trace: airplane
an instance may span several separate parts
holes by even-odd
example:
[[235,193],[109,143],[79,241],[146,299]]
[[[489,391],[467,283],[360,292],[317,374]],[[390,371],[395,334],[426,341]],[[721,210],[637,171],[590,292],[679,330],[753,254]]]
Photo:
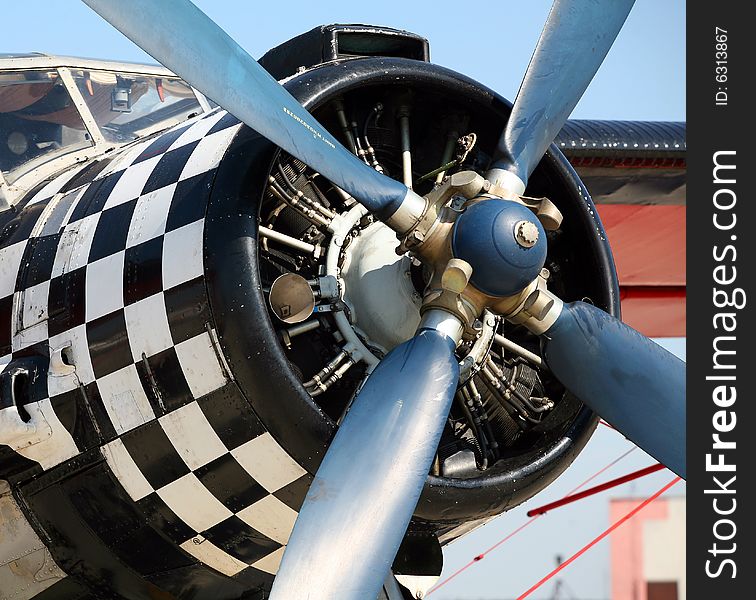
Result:
[[[562,473],[586,445],[600,416],[677,474],[685,476],[685,364],[620,321],[620,292],[610,247],[595,205],[572,163],[590,159],[671,160],[679,191],[680,131],[671,125],[644,130],[641,124],[567,122],[567,118],[595,74],[632,7],[633,1],[556,0],[514,103],[465,76],[429,62],[428,40],[406,31],[359,25],[322,26],[290,40],[255,61],[188,0],[84,1],[164,67],[37,55],[0,56],[0,593],[9,598],[143,598],[402,599],[423,597],[440,575],[443,546],[540,492]],[[606,138],[608,130],[622,147],[634,136],[647,134],[654,154],[580,150]],[[586,170],[587,178],[617,190],[608,174]],[[638,187],[670,184],[652,170]]]

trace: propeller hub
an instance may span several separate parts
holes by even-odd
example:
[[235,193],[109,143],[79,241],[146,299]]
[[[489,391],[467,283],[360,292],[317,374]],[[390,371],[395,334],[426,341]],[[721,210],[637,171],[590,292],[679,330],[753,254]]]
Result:
[[467,261],[473,268],[471,283],[479,290],[486,294],[497,297],[510,296],[519,292],[535,280],[545,262],[547,250],[545,231],[529,209],[516,202],[493,198],[475,201],[459,216],[454,226],[452,241],[452,250],[455,257]]

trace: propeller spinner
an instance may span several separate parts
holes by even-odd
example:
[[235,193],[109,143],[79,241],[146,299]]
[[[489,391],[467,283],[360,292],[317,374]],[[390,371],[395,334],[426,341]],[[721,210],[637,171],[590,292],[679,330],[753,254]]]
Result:
[[492,310],[540,335],[546,362],[554,375],[571,391],[629,438],[681,476],[685,477],[685,363],[601,310],[581,302],[566,304],[547,290],[540,272],[547,254],[544,228],[520,199],[531,173],[593,78],[632,8],[633,0],[555,0],[486,179],[473,174],[473,185],[466,185],[468,201],[461,213],[447,209],[448,195],[433,192],[424,199],[400,183],[377,172],[348,151],[234,41],[188,0],[133,0],[127,4],[113,0],[84,0],[88,5],[148,53],[248,125],[346,191],[397,232],[402,244],[434,271],[424,297],[422,320],[415,337],[391,351],[371,374],[333,440],[305,500],[270,595],[277,600],[294,598],[363,600],[377,596],[411,518],[430,467],[459,378],[454,348],[484,309]]

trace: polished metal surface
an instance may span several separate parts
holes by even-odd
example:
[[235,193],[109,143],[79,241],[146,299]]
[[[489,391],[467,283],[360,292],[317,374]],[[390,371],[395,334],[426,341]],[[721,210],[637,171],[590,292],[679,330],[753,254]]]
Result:
[[417,224],[425,212],[426,208],[426,200],[411,189],[407,188],[405,196],[395,212],[388,217],[384,219],[384,222],[400,235],[404,234]]
[[343,298],[350,310],[350,320],[359,330],[369,345],[379,347],[385,353],[414,336],[420,321],[421,298],[413,286],[410,270],[412,265],[408,255],[397,255],[395,249],[398,243],[395,233],[383,223],[375,222],[356,235],[344,250],[340,272],[343,290]]
[[271,285],[269,296],[269,303],[276,316],[285,323],[290,324],[300,323],[311,316],[316,304],[315,296],[309,283],[302,276],[292,273],[286,273],[279,276]]
[[[422,326],[417,335],[388,354],[369,377],[335,436],[311,486],[292,533],[271,593],[271,600],[306,598],[310,600],[363,600],[376,597],[394,559],[428,474],[458,381],[459,368],[454,353],[455,343],[444,333]],[[451,331],[447,318],[434,319],[445,331]],[[424,326],[431,327],[429,316]]]
[[456,316],[449,312],[442,310],[436,310],[432,309],[423,313],[418,330],[434,330],[440,332],[456,345],[460,341],[463,331],[463,327],[462,323]]
[[485,176],[486,180],[490,182],[492,187],[497,190],[494,194],[506,199],[512,199],[524,193],[526,186],[525,182],[517,175],[513,172],[502,168],[495,167],[488,170]]

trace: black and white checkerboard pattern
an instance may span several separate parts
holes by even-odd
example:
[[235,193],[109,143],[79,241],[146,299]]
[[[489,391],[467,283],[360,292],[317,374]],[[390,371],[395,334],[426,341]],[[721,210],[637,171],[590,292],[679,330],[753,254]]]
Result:
[[[9,402],[0,403],[0,425],[6,422],[20,430],[0,434],[0,441],[46,470],[105,440],[102,451],[112,471],[152,525],[201,562],[229,576],[253,572],[274,574],[311,477],[280,447],[251,412],[237,392],[215,342],[207,309],[203,261],[204,201],[198,203],[198,189],[206,196],[221,158],[239,129],[238,120],[217,110],[149,140],[136,144],[114,159],[61,176],[30,194],[15,219],[0,232],[0,372],[16,357],[48,353],[52,363],[46,381],[35,387],[26,408],[37,431],[32,436]],[[98,431],[82,431],[68,414],[84,394]]]
[[[10,211],[3,216],[0,229],[0,374],[4,371],[15,356],[22,356],[25,350],[33,346],[28,332],[19,333],[17,338],[19,295],[16,291],[16,283],[27,255],[27,249],[32,243],[32,233],[41,216],[46,212],[55,193],[77,175],[80,169],[74,168],[50,182],[43,183],[34,190],[11,215]],[[45,466],[51,466],[73,456],[78,452],[70,435],[61,424],[52,406],[46,391],[46,382],[41,386],[35,386],[35,391],[41,387],[45,390],[32,398],[35,402],[26,408],[32,418],[31,423],[23,423],[11,398],[0,390],[0,442]],[[30,305],[36,302],[35,291],[29,294]]]
[[[6,351],[0,363],[42,349],[52,357],[63,351],[75,366],[75,372],[49,370],[46,389],[37,385],[27,409],[40,430],[47,433],[38,443],[14,449],[47,469],[75,455],[82,448],[56,417],[55,404],[65,402],[83,386],[107,415],[99,423],[106,439],[124,433],[193,398],[197,398],[223,385],[227,381],[208,332],[198,318],[190,322],[171,309],[195,287],[203,286],[203,249],[204,204],[197,201],[196,187],[209,186],[218,163],[237,130],[239,122],[218,112],[135,146],[105,166],[93,180],[72,189],[60,177],[36,192],[21,209],[26,212],[37,210],[40,214],[27,237],[0,249],[5,272],[0,303],[10,305],[10,318],[3,320]],[[153,393],[155,374],[169,373],[177,379],[166,387],[177,394]]]
[[222,573],[232,576],[251,568],[272,575],[276,572],[310,479],[304,470],[285,452],[259,423],[231,423],[227,417],[236,412],[229,406],[230,396],[217,392],[192,402],[143,427],[128,433],[105,446],[104,453],[108,463],[128,493],[151,521],[161,523],[163,531],[186,552]]

